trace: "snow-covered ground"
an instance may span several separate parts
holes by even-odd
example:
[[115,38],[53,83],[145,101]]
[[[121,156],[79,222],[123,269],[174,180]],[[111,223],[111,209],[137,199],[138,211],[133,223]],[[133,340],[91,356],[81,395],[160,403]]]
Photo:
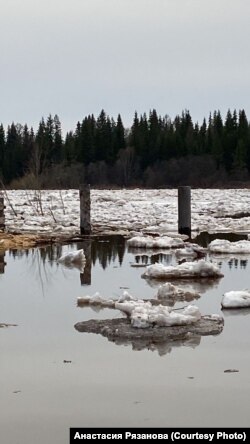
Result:
[[[140,189],[129,190],[123,189],[121,190],[91,190],[91,220],[94,231],[115,230],[155,232],[162,234],[177,233],[178,215],[177,189],[148,190]],[[21,190],[15,191],[10,189],[4,197],[6,208],[5,212],[7,229],[23,232],[56,233],[74,234],[79,232],[79,223],[80,215],[78,190],[46,191],[38,192]],[[241,217],[250,211],[250,190],[244,189],[221,190],[217,189],[194,189],[192,193],[192,231],[225,232],[243,232],[250,233],[250,217]],[[230,218],[236,215],[240,218]]]

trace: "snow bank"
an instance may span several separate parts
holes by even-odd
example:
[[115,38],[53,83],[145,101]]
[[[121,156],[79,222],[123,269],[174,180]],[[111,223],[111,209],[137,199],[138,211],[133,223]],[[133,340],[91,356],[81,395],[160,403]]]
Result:
[[221,301],[222,308],[241,308],[250,307],[250,291],[248,290],[242,290],[240,291],[231,291],[227,292],[223,295],[222,302]]
[[231,242],[227,240],[221,239],[215,239],[215,240],[211,242],[208,246],[208,248],[211,252],[216,253],[226,253],[233,254],[231,253],[240,254],[250,254],[250,240],[243,240],[235,242]]
[[162,264],[154,264],[147,267],[145,272],[142,275],[143,278],[164,279],[199,278],[214,278],[223,277],[223,275],[218,267],[210,262],[206,262],[205,260],[200,260],[196,262],[186,262],[181,264],[177,266],[165,266]]

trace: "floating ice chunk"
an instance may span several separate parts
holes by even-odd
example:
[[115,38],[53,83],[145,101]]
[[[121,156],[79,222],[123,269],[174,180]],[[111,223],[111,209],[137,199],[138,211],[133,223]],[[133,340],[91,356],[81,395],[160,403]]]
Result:
[[57,262],[63,265],[68,268],[72,269],[73,268],[77,268],[82,274],[84,271],[86,260],[84,253],[85,252],[81,249],[73,252],[67,253],[63,255],[59,258]]
[[131,314],[131,325],[136,328],[146,328],[150,326],[148,318],[148,315],[145,313],[136,313],[136,312]]
[[206,253],[206,250],[198,245],[196,244],[187,243],[184,247],[179,249],[179,248],[175,250],[175,253],[177,257],[191,257],[195,258],[200,257],[204,257]]
[[204,315],[204,319],[210,319],[219,321],[223,319],[223,317],[218,314],[213,314],[205,316]]
[[85,262],[86,260],[83,249],[80,249],[73,252],[70,252],[63,255],[58,259],[58,262],[61,263],[68,265],[70,264],[79,263]]
[[99,292],[96,292],[95,294],[91,296],[87,295],[82,297],[78,297],[77,300],[79,303],[86,304],[90,304],[88,303],[93,302],[98,303],[102,301],[104,299],[100,296]]
[[177,238],[172,238],[168,236],[157,237],[147,236],[137,236],[128,240],[127,243],[129,247],[146,248],[174,248],[183,247],[185,242],[181,239]]
[[122,296],[119,297],[117,302],[121,302],[135,300],[137,299],[135,298],[126,291],[124,291]]
[[96,292],[95,294],[91,296],[87,295],[82,297],[78,297],[77,300],[77,305],[80,306],[88,305],[93,306],[97,306],[109,308],[114,308],[115,306],[115,301],[111,299],[112,300],[109,300],[105,299],[100,296],[99,292]]
[[140,299],[136,300],[132,300],[121,302],[115,302],[115,308],[118,309],[129,316],[130,316],[135,308],[136,308],[138,312],[141,306],[143,309],[147,308],[152,307],[152,304],[150,302],[146,302]]
[[149,302],[139,300],[137,301],[132,301],[120,303],[116,303],[114,307],[125,313],[130,317],[132,327],[139,328],[146,328],[151,327],[156,325],[162,327],[177,325],[185,325],[197,322],[201,318],[201,314],[198,308],[190,305],[181,312],[172,311],[171,307],[161,306],[163,305],[154,306]]
[[155,264],[148,266],[142,276],[144,278],[164,279],[179,278],[215,278],[222,277],[223,275],[217,266],[211,263],[204,260],[200,260],[197,262],[186,262],[181,264],[177,266],[165,266],[162,264]]
[[177,287],[170,283],[166,283],[162,285],[161,285],[158,290],[157,294],[157,298],[160,299],[168,298],[169,296],[173,296],[177,295],[178,291],[178,287]]
[[177,249],[175,252],[176,256],[179,257],[193,257],[193,258],[197,257],[197,255],[193,248],[189,247],[184,247],[186,248]]
[[224,293],[221,304],[223,309],[224,308],[239,308],[250,307],[250,291],[248,290],[241,290],[239,291],[231,291]]
[[218,253],[227,253],[232,254],[230,253],[241,254],[250,254],[250,240],[243,240],[235,242],[231,242],[227,240],[221,239],[215,239],[215,240],[211,242],[208,246],[208,247],[211,252]]
[[191,301],[200,297],[198,293],[194,291],[188,291],[178,287],[168,282],[161,285],[158,289],[158,291],[156,296],[158,300],[163,301],[168,303],[168,305],[174,305],[174,304],[176,300],[180,301],[182,300],[187,301]]

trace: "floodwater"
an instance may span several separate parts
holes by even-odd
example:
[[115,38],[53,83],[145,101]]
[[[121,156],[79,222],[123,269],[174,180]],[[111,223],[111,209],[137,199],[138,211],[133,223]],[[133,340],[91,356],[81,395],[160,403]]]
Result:
[[[244,256],[233,259],[223,256],[215,257],[225,276],[217,281],[186,283],[186,287],[198,290],[201,296],[195,303],[203,314],[219,313],[225,317],[224,331],[218,336],[197,337],[196,341],[166,344],[154,350],[132,348],[130,344],[116,344],[99,335],[80,333],[73,326],[78,322],[94,318],[101,319],[120,316],[118,312],[106,309],[98,312],[91,309],[77,307],[77,297],[98,292],[105,298],[117,298],[126,289],[134,296],[142,298],[153,298],[160,283],[150,283],[141,278],[145,263],[159,260],[169,264],[176,261],[171,254],[154,255],[150,258],[138,255],[137,250],[128,251],[124,239],[114,237],[68,246],[33,249],[26,252],[8,251],[3,258],[0,252],[0,323],[17,324],[0,329],[1,358],[0,363],[0,443],[7,444],[68,444],[70,427],[226,427],[248,427],[250,418],[250,309],[221,311],[220,302],[225,291],[249,288],[249,256]],[[83,247],[89,256],[83,273],[76,269],[67,269],[55,260],[64,252]],[[238,372],[225,373],[230,368]],[[183,306],[183,302],[176,305]]]

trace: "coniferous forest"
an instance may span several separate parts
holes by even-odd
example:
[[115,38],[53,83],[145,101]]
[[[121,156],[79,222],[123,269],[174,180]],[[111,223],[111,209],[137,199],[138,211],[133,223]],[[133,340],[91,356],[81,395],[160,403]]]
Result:
[[109,117],[103,109],[99,116],[89,115],[77,123],[74,131],[69,131],[63,139],[60,120],[57,115],[41,119],[36,132],[26,124],[12,123],[6,129],[0,123],[0,177],[2,186],[13,188],[78,188],[80,183],[88,183],[92,186],[101,187],[174,187],[180,185],[190,185],[194,187],[206,187],[247,186],[250,181],[250,125],[244,110],[228,112],[223,120],[220,111],[216,111],[200,124],[194,123],[188,110],[171,120],[168,116],[162,117],[154,110],[139,116],[135,113],[132,128],[125,128],[120,115],[115,119]]

